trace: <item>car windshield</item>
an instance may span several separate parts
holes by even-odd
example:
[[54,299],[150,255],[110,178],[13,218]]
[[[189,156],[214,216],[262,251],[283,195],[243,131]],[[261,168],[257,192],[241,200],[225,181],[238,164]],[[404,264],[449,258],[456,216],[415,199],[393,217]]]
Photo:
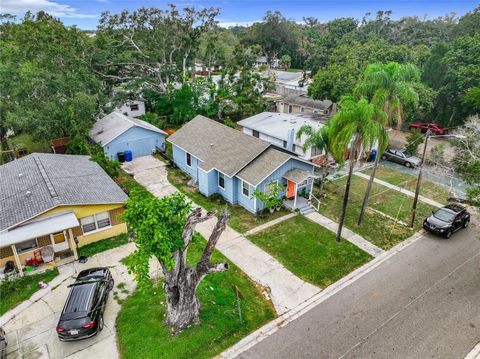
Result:
[[447,222],[452,222],[455,216],[456,215],[449,211],[444,209],[441,209],[434,213],[434,215],[435,217],[441,220]]

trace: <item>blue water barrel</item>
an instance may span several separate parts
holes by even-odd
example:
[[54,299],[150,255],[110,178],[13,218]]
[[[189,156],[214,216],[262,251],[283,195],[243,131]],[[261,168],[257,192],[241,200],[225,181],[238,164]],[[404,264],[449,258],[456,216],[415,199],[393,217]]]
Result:
[[132,161],[133,157],[132,151],[130,150],[126,150],[125,152],[124,150],[125,160],[126,161]]
[[369,161],[375,161],[377,154],[377,149],[372,149],[371,152],[370,156]]

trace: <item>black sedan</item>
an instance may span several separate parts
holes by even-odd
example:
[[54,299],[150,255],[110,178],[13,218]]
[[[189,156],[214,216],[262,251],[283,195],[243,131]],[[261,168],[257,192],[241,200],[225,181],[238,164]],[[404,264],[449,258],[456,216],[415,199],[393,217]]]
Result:
[[0,359],[2,359],[6,358],[7,342],[5,331],[0,326]]
[[108,268],[92,268],[80,272],[74,284],[71,285],[71,290],[68,297],[62,312],[56,329],[58,336],[61,341],[72,341],[89,338],[102,330],[104,325],[103,316],[108,296],[114,285],[114,281]]
[[452,234],[462,228],[467,228],[470,221],[470,214],[464,207],[457,204],[450,204],[432,213],[432,215],[424,220],[423,228],[430,232],[443,236],[446,238],[450,238]]

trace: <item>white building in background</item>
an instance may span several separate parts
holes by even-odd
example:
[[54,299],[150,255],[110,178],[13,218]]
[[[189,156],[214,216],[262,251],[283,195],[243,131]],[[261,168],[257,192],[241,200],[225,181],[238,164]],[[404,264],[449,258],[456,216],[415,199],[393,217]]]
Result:
[[141,100],[131,100],[116,108],[115,111],[120,113],[125,114],[130,117],[137,117],[141,116],[145,114],[145,102]]
[[312,113],[301,113],[293,114],[270,112],[263,112],[238,122],[242,127],[243,133],[265,140],[280,148],[290,151],[296,154],[301,158],[308,160],[322,155],[323,152],[314,147],[309,147],[304,153],[303,148],[306,139],[305,135],[298,139],[296,138],[298,132],[303,125],[311,125],[316,131],[325,124],[326,119]]

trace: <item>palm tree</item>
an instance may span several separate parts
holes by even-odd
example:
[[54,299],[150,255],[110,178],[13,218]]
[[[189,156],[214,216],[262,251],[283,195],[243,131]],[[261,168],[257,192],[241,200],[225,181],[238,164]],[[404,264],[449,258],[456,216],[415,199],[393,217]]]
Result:
[[330,133],[329,126],[330,121],[326,123],[326,124],[317,130],[315,130],[312,126],[308,125],[302,125],[298,132],[296,136],[298,140],[304,135],[308,136],[307,137],[302,147],[304,153],[309,147],[314,147],[321,151],[325,151],[325,160],[322,166],[322,177],[320,189],[320,196],[322,195],[324,184],[325,179],[327,175],[328,161],[329,156],[331,152],[331,146],[332,146]]
[[[418,95],[414,89],[413,84],[420,81],[420,74],[418,69],[415,65],[409,64],[401,64],[394,62],[390,62],[386,64],[372,64],[366,67],[363,81],[356,87],[355,92],[358,95],[365,96],[386,113],[387,117],[386,125],[390,126],[397,125],[397,129],[401,128],[402,122],[403,106],[409,103],[416,105],[418,104]],[[380,158],[388,143],[379,143],[372,172],[368,183],[358,222],[360,226],[364,215]]]
[[357,102],[352,96],[346,96],[341,99],[340,104],[340,111],[330,121],[329,132],[332,137],[332,148],[335,157],[339,157],[344,150],[349,149],[349,170],[341,212],[338,230],[336,237],[336,242],[340,241],[342,229],[344,224],[353,170],[356,163],[363,151],[370,150],[375,143],[386,143],[388,136],[386,131],[382,123],[379,119],[385,119],[386,115],[383,111],[373,104],[369,103],[364,97]]

